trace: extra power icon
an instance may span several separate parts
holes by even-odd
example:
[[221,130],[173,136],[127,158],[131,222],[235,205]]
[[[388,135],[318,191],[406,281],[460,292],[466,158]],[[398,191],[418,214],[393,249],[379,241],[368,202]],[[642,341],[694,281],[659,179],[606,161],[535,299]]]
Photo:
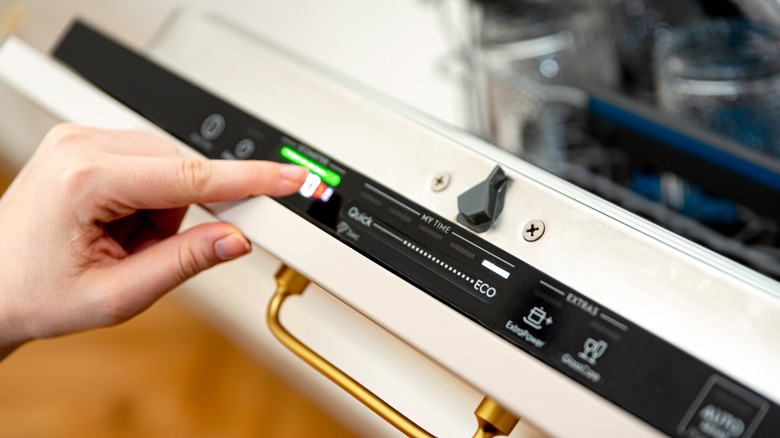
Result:
[[578,353],[579,357],[592,365],[595,365],[597,360],[604,354],[608,346],[608,343],[602,340],[596,340],[589,337],[585,342],[583,347],[583,351]]
[[523,320],[525,323],[533,328],[538,330],[542,328],[542,324],[550,326],[553,322],[553,319],[546,312],[543,307],[535,306],[529,311],[528,315],[524,316]]

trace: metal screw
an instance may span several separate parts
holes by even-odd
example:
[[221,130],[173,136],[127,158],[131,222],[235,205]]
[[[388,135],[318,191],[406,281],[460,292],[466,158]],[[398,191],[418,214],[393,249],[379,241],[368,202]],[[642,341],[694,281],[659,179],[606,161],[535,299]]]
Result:
[[436,192],[439,192],[445,189],[449,184],[451,180],[450,174],[446,172],[440,172],[435,175],[431,183],[431,189]]
[[545,226],[542,221],[537,219],[533,219],[526,223],[526,224],[523,228],[523,236],[526,241],[531,242],[537,241],[541,238],[545,231]]

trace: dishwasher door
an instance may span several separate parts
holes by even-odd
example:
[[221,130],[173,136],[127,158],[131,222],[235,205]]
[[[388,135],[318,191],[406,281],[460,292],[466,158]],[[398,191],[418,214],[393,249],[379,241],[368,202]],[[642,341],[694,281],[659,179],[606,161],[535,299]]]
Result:
[[[435,436],[468,436],[477,426],[471,412],[486,393],[533,425],[555,436],[652,436],[662,433],[681,436],[725,426],[710,416],[714,409],[744,426],[739,436],[768,436],[779,421],[780,378],[773,370],[780,356],[771,334],[780,331],[778,283],[738,266],[467,135],[432,121],[280,49],[251,37],[214,18],[187,13],[177,17],[143,57],[125,54],[129,72],[110,68],[114,44],[66,39],[56,55],[99,87],[148,118],[140,117],[66,68],[14,41],[0,52],[0,78],[59,120],[109,127],[146,130],[174,137],[184,152],[234,160],[239,144],[212,145],[201,130],[215,113],[231,124],[236,120],[258,146],[276,134],[289,147],[339,175],[345,182],[337,191],[345,200],[332,227],[320,215],[322,205],[296,197],[282,201],[265,197],[207,207],[219,217],[237,225],[265,252],[235,268],[252,272],[246,276],[216,275],[191,296],[219,315],[252,348],[290,359],[269,341],[261,320],[279,258],[325,289],[298,299],[284,319],[292,331]],[[499,165],[509,180],[502,214],[489,230],[479,234],[459,224],[458,196],[483,181]],[[169,80],[198,95],[179,102],[183,112],[206,101],[197,124],[180,128],[162,121],[175,115],[159,113]],[[533,223],[547,224],[542,239],[529,239],[524,230]],[[431,183],[444,174],[453,179],[443,190]],[[516,428],[513,437],[538,433],[529,426]],[[366,435],[394,433],[375,424]],[[301,369],[295,370],[312,382],[319,380]],[[105,47],[106,60],[93,56]],[[346,415],[364,411],[352,405]]]

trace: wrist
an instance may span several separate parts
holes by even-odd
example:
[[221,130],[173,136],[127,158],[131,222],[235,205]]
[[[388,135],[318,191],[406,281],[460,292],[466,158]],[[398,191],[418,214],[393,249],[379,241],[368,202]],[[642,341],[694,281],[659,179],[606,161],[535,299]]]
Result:
[[22,335],[22,321],[13,305],[10,301],[8,295],[4,296],[0,292],[0,361],[6,357],[27,341]]

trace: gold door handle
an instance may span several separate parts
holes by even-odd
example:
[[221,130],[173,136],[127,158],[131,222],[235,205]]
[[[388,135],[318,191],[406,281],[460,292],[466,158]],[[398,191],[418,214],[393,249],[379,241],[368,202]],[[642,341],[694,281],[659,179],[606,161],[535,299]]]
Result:
[[[285,300],[293,295],[301,295],[310,282],[307,278],[283,264],[276,274],[277,287],[267,309],[267,323],[271,332],[281,343],[305,362],[335,383],[401,432],[410,437],[433,437],[433,436],[341,370],[305,345],[288,331],[281,323],[280,318],[281,307]],[[517,422],[518,418],[504,409],[494,401],[486,397],[475,412],[480,427],[474,436],[488,438],[500,434],[508,434]]]

